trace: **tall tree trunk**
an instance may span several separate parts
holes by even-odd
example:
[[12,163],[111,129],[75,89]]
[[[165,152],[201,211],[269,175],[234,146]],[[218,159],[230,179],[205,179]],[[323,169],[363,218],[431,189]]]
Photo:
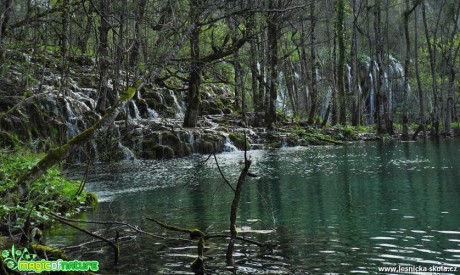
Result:
[[338,49],[339,53],[338,57],[337,76],[337,86],[340,104],[340,124],[345,125],[346,123],[346,100],[345,77],[345,40],[344,42],[345,36],[344,29],[345,7],[344,0],[336,0],[336,5],[337,17],[336,28],[338,43]]
[[352,3],[353,14],[351,46],[350,56],[351,62],[351,77],[350,82],[351,80],[350,86],[352,89],[351,93],[353,94],[353,100],[352,125],[357,126],[361,124],[361,98],[360,91],[358,88],[358,65],[357,54],[358,50],[357,41],[357,19],[358,21],[356,10],[357,9],[356,0],[353,0]]
[[251,79],[251,86],[253,102],[253,108],[255,113],[261,111],[259,94],[258,79],[259,71],[258,73],[257,62],[257,47],[256,43],[253,39],[250,43],[250,55]]
[[376,44],[375,49],[375,53],[377,65],[377,73],[375,81],[376,102],[375,106],[376,110],[377,128],[377,134],[386,134],[386,129],[384,126],[384,121],[382,113],[384,101],[383,100],[384,95],[383,84],[384,73],[383,62],[383,37],[381,27],[381,0],[376,0],[375,4],[374,17],[374,26],[375,42]]
[[8,31],[9,19],[10,21],[12,6],[13,8],[13,0],[4,0],[2,4],[3,6],[4,4],[4,9],[3,14],[0,14],[0,64],[3,64],[5,58],[4,39]]
[[62,3],[61,21],[62,25],[61,42],[61,55],[62,55],[65,60],[66,58],[68,53],[69,47],[69,34],[70,30],[69,17],[69,0],[63,0]]
[[261,31],[260,37],[258,55],[259,53],[259,77],[258,75],[259,83],[259,101],[261,108],[261,109],[265,110],[268,105],[269,97],[266,95],[268,95],[267,90],[267,83],[266,79],[267,71],[266,69],[267,65],[267,56],[266,58],[267,42],[266,31]]
[[202,69],[202,65],[199,61],[200,57],[200,27],[198,26],[200,14],[199,11],[199,7],[203,5],[201,0],[190,0],[190,21],[194,26],[190,36],[190,59],[191,57],[190,66],[190,70],[188,82],[188,88],[187,107],[183,123],[184,127],[195,127],[198,119],[200,103],[200,90]]
[[134,27],[135,31],[135,36],[133,45],[129,60],[131,69],[132,68],[134,68],[139,65],[140,61],[140,51],[142,39],[143,36],[141,27],[144,20],[145,15],[145,11],[147,0],[141,0],[137,1],[137,7],[135,17],[135,23]]
[[113,83],[113,93],[109,96],[110,100],[108,101],[113,102],[115,98],[117,98],[118,91],[120,90],[121,71],[123,67],[125,46],[125,27],[127,24],[126,19],[127,21],[127,0],[121,0],[121,8],[119,20],[119,27],[117,36],[112,39],[114,39],[115,51],[114,61],[115,65],[112,83]]
[[99,34],[98,57],[99,61],[98,65],[99,77],[99,89],[100,93],[97,106],[97,110],[103,113],[109,107],[107,102],[108,90],[108,82],[110,66],[108,46],[108,34],[110,29],[109,18],[109,12],[111,1],[109,0],[100,0],[99,5],[100,18]]
[[252,13],[247,20],[247,29],[250,34],[251,40],[249,41],[250,45],[250,49],[249,50],[250,54],[249,59],[249,63],[251,75],[251,87],[253,103],[253,109],[255,113],[259,112],[260,110],[259,92],[258,87],[258,76],[259,74],[257,64],[257,59],[258,55],[257,50],[257,37],[255,33],[255,17]]
[[317,77],[316,73],[317,69],[316,50],[316,33],[315,35],[316,23],[315,1],[312,1],[310,5],[310,19],[311,25],[310,29],[311,43],[310,47],[311,77],[310,81],[311,85],[310,90],[311,106],[308,118],[308,124],[313,124],[317,110],[317,106],[318,102],[317,97]]
[[94,9],[93,5],[89,5],[88,9],[83,5],[84,8],[86,13],[86,24],[83,33],[78,37],[77,38],[77,46],[79,49],[81,54],[86,54],[87,52],[88,41],[93,27],[93,20],[94,14],[93,16]]
[[451,134],[451,126],[454,108],[455,87],[456,69],[457,71],[456,65],[458,54],[460,49],[460,45],[457,43],[455,43],[455,38],[458,33],[458,24],[460,13],[460,2],[456,2],[459,3],[454,12],[453,20],[452,21],[453,29],[451,33],[448,37],[449,50],[445,61],[448,73],[447,72],[448,84],[448,89],[445,108],[444,129],[444,134],[447,136]]
[[[448,88],[448,93],[446,103],[446,113],[444,127],[444,134],[448,136],[449,134],[450,136],[453,111],[454,110],[453,106],[455,90],[455,79],[456,75],[454,66],[453,65],[449,67],[448,82],[449,80]],[[451,61],[454,62],[454,60]]]
[[[432,87],[433,105],[433,109],[431,115],[431,129],[430,134],[434,137],[439,136],[439,124],[438,101],[438,96],[436,75],[436,54],[433,48],[432,42],[429,33],[428,25],[427,21],[425,3],[422,3],[422,13],[425,35],[430,63],[430,69],[432,81]],[[433,40],[433,43],[436,43],[436,35]],[[436,23],[436,29],[438,24]]]
[[336,32],[334,32],[332,42],[333,40],[331,64],[332,64],[332,71],[333,77],[331,78],[333,83],[332,88],[331,86],[332,94],[331,96],[332,98],[330,114],[332,118],[331,119],[331,123],[332,125],[336,125],[339,121],[339,113],[338,108],[339,110],[338,101],[338,96],[337,79],[337,45]]
[[409,74],[410,56],[410,52],[411,48],[410,45],[409,22],[409,17],[411,13],[409,3],[410,2],[406,1],[406,10],[404,13],[404,33],[406,45],[405,59],[404,66],[404,83],[403,104],[402,127],[402,140],[408,140],[409,138],[408,113],[407,99],[409,90]]
[[420,74],[419,62],[418,53],[418,39],[417,10],[415,10],[414,31],[414,46],[415,64],[415,68],[417,88],[417,92],[419,100],[419,125],[417,129],[414,133],[412,137],[413,140],[416,140],[418,135],[422,130],[423,134],[423,137],[425,137],[425,122],[424,97],[422,89]]
[[241,113],[244,120],[245,116],[245,112],[246,112],[245,108],[245,104],[243,92],[243,87],[244,81],[243,83],[244,78],[243,73],[243,69],[241,64],[240,57],[238,52],[236,52],[233,56],[234,77],[235,87],[235,106],[236,110],[241,110]]
[[[279,16],[277,12],[271,12],[267,18],[268,45],[268,49],[269,75],[269,99],[268,112],[265,119],[266,127],[272,130],[275,128],[276,120],[276,106],[278,83],[278,20],[278,16]],[[270,0],[269,5],[269,9],[272,10],[279,7],[280,0]]]

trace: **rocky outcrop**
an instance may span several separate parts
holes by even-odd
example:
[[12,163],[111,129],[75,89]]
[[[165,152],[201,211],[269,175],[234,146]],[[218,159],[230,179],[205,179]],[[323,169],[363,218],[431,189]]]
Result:
[[[182,120],[185,107],[183,93],[156,86],[145,86],[138,92],[117,117],[115,123],[102,130],[94,141],[72,154],[70,161],[83,161],[90,158],[105,162],[136,158],[153,159],[166,159],[176,157],[185,157],[195,153],[201,154],[220,153],[226,151],[277,148],[289,146],[302,146],[322,144],[339,144],[338,140],[356,140],[357,134],[353,129],[344,127],[335,129],[312,129],[307,125],[287,122],[281,117],[277,131],[271,132],[259,126],[263,124],[264,113],[247,113],[245,121],[231,111],[234,101],[232,92],[227,88],[214,85],[202,85],[200,116],[197,129],[182,128]],[[12,147],[16,144],[21,143],[36,151],[45,151],[64,143],[96,122],[103,114],[97,112],[98,83],[94,60],[86,57],[72,57],[69,75],[63,80],[57,66],[52,61],[52,54],[34,57],[16,52],[10,52],[11,60],[4,76],[0,78],[0,134],[2,147]],[[24,66],[35,67],[41,74],[25,76]],[[109,92],[114,93],[111,81],[109,81]],[[45,70],[40,66],[45,63]]]

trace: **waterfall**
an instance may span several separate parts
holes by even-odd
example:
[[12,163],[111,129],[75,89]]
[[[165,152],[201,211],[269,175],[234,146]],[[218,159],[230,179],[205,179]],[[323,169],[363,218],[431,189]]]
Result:
[[286,105],[287,107],[286,100],[286,84],[284,80],[284,76],[283,72],[280,72],[278,75],[278,81],[279,85],[276,103],[277,107],[277,108],[281,109],[285,114],[286,111]]
[[150,108],[149,108],[148,104],[146,107],[148,115],[148,118],[151,119],[158,119],[159,117],[158,113],[154,110]]
[[172,97],[174,104],[176,108],[176,118],[182,118],[184,115],[182,106],[180,105],[174,92],[175,91],[170,90],[170,96]]
[[323,98],[321,105],[321,108],[320,113],[323,118],[325,117],[327,111],[332,95],[332,87],[329,86],[324,97]]
[[224,137],[225,137],[224,142],[224,152],[230,152],[239,151],[239,150],[236,146],[232,144],[228,134],[225,134]]
[[374,124],[374,114],[373,116],[374,110],[374,102],[375,86],[373,75],[371,71],[369,74],[370,87],[369,98],[369,124]]
[[346,64],[346,69],[347,85],[348,93],[352,93],[353,91],[352,86],[351,88],[352,83],[351,78],[351,68],[349,64]]
[[194,153],[196,151],[195,146],[195,139],[194,135],[192,131],[187,131],[185,132],[186,142],[192,146],[192,153]]
[[141,119],[140,112],[134,100],[130,99],[128,103],[128,117],[133,120],[137,120]]
[[134,160],[135,158],[135,154],[129,148],[125,146],[119,141],[118,143],[118,147],[122,150],[124,157],[125,160]]
[[71,105],[68,99],[65,99],[65,110],[66,114],[67,138],[69,140],[78,135],[79,131],[77,123],[77,118],[74,113]]
[[283,134],[282,139],[281,148],[286,148],[288,147],[287,140],[286,136],[284,135]]

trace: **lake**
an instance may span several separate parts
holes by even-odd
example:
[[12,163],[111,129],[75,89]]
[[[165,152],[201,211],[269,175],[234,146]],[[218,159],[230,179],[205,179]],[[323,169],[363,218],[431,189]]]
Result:
[[[205,262],[212,273],[269,274],[379,273],[379,267],[458,267],[459,271],[442,274],[460,273],[460,139],[450,139],[436,142],[364,142],[343,146],[319,146],[288,148],[268,151],[256,150],[248,152],[253,162],[250,171],[260,176],[246,180],[238,214],[239,236],[279,245],[271,252],[239,241],[234,255],[236,264],[234,269],[225,266],[226,240],[213,239],[209,241],[205,256]],[[91,171],[86,190],[97,193],[100,201],[97,209],[81,214],[80,219],[108,221],[122,221],[137,225],[147,231],[163,236],[187,238],[185,234],[164,230],[144,217],[153,217],[169,224],[216,233],[228,232],[232,192],[221,178],[212,158],[204,164],[207,156],[195,155],[188,158],[159,161],[136,160],[112,164],[96,164]],[[94,243],[91,248],[69,252],[72,257],[101,261],[101,273],[114,274],[185,274],[191,272],[189,266],[196,256],[196,244],[184,241],[169,241],[141,235],[122,227],[116,227],[122,237],[120,264],[112,269],[113,256],[109,247]],[[62,246],[92,240],[90,238],[62,225],[56,225],[46,236],[47,244]],[[217,155],[220,167],[228,179],[235,184],[243,164],[243,152],[231,152]],[[86,225],[82,226],[107,237],[114,237],[114,230],[102,225]]]

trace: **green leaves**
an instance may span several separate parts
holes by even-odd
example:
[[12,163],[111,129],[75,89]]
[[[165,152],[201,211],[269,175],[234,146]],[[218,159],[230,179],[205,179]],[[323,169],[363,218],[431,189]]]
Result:
[[[23,204],[18,204],[19,200],[17,195],[11,193],[0,198],[0,222],[12,222],[11,227],[14,230],[20,230],[23,226],[30,213],[30,221],[33,226],[42,223],[49,222],[48,211],[61,212],[81,206],[81,202],[85,200],[85,193],[78,197],[74,197],[79,185],[79,181],[69,181],[62,177],[59,168],[51,168],[46,173],[31,184],[28,200]],[[39,156],[33,156],[26,154],[17,154],[13,155],[2,155],[0,159],[0,192],[5,189],[14,184],[19,175],[34,165],[39,160]],[[13,221],[10,217],[16,217]]]

